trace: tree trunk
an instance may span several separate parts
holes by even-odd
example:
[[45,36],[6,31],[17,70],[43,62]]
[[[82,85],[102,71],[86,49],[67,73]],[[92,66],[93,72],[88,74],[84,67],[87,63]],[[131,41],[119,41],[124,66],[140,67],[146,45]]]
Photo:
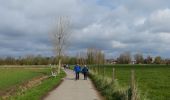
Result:
[[58,74],[60,74],[61,66],[61,61],[62,61],[60,57],[58,67]]

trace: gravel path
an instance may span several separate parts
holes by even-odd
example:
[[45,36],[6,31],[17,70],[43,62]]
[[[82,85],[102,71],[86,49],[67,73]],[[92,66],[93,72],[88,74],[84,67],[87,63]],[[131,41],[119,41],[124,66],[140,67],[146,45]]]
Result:
[[80,80],[75,80],[75,76],[73,72],[74,71],[68,70],[66,70],[67,76],[64,80],[62,84],[57,88],[49,93],[49,95],[45,98],[43,99],[46,100],[102,100],[100,95],[97,92],[93,86],[91,80],[87,79],[89,80],[83,80],[83,75],[80,74]]

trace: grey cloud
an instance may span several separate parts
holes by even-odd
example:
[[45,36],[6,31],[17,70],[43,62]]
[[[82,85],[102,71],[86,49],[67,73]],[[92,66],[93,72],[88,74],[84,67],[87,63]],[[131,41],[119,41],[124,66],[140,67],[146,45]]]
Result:
[[[68,49],[69,54],[76,54],[77,51],[85,49],[89,47],[95,47],[104,50],[108,55],[106,56],[113,56],[118,54],[124,51],[130,51],[135,52],[140,51],[146,54],[158,55],[159,54],[165,56],[166,53],[168,56],[168,50],[170,50],[167,46],[169,42],[169,21],[170,17],[168,9],[170,8],[168,4],[169,0],[126,0],[128,1],[120,0],[115,0],[114,2],[111,0],[104,0],[106,1],[98,0],[58,0],[43,1],[41,0],[27,0],[23,1],[9,0],[0,0],[0,39],[1,39],[0,46],[0,56],[11,55],[15,56],[31,54],[53,55],[52,46],[49,36],[49,33],[54,27],[58,16],[69,16],[71,20],[72,35],[69,40],[70,40],[70,46]],[[141,18],[145,18],[144,23],[135,24]],[[167,17],[160,18],[159,15],[162,14]],[[152,16],[157,16],[154,20]],[[9,53],[5,53],[6,50]]]

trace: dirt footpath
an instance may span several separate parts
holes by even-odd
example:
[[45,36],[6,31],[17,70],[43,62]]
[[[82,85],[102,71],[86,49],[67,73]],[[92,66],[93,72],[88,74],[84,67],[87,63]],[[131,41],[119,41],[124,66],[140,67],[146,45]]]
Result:
[[43,99],[46,100],[102,100],[100,95],[97,92],[92,84],[92,83],[89,79],[87,80],[83,80],[83,75],[80,74],[80,80],[75,80],[75,76],[73,71],[69,70],[66,70],[67,76],[64,80],[62,84],[57,88],[51,92],[50,92],[48,96]]

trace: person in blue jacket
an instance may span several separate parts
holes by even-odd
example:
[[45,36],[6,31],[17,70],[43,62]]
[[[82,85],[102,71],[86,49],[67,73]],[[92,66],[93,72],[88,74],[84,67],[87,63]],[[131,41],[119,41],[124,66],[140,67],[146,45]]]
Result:
[[88,70],[87,66],[85,64],[82,70],[83,75],[84,73],[84,80],[87,80]]
[[76,78],[74,79],[79,80],[79,74],[81,71],[81,67],[77,64],[76,66],[75,64],[74,70],[76,74]]

